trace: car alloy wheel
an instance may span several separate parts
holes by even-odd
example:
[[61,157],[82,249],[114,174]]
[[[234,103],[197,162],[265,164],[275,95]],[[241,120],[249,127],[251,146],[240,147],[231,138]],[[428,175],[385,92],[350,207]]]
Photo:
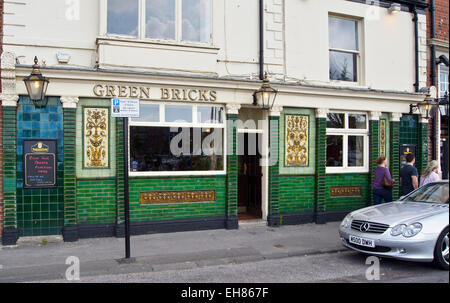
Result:
[[448,233],[444,236],[441,246],[441,248],[442,257],[448,266],[449,263],[449,234]]

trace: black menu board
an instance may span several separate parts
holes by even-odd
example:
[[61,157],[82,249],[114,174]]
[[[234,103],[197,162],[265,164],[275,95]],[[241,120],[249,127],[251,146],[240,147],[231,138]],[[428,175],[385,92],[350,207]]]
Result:
[[57,146],[56,140],[23,140],[24,168],[24,188],[49,188],[57,186],[56,174],[57,162],[56,154]]

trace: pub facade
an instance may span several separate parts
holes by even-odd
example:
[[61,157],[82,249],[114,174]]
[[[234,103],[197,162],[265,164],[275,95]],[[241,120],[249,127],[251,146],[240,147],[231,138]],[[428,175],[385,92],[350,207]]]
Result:
[[[124,169],[128,170],[131,234],[226,228],[235,229],[246,220],[257,220],[274,227],[315,222],[319,224],[342,219],[349,211],[371,205],[371,184],[376,157],[386,155],[393,177],[397,179],[404,150],[416,152],[419,171],[427,165],[427,122],[425,113],[409,114],[410,104],[420,103],[426,96],[413,90],[416,71],[421,86],[426,86],[426,60],[421,60],[418,71],[414,69],[414,27],[411,8],[403,4],[399,13],[393,14],[386,3],[374,5],[344,0],[301,2],[264,0],[264,70],[277,94],[273,106],[264,109],[252,96],[262,85],[258,61],[258,1],[158,0],[136,0],[126,7],[116,0],[76,1],[70,4],[55,0],[44,3],[26,2],[25,7],[5,2],[5,19],[37,10],[57,23],[9,28],[6,23],[2,60],[3,196],[4,214],[3,245],[14,245],[19,237],[61,234],[66,242],[91,237],[124,236]],[[23,80],[31,73],[34,56],[38,56],[41,73],[50,80],[44,101],[38,105],[30,99]],[[117,100],[139,100],[139,116],[130,118],[124,133],[124,118],[115,117]],[[419,9],[419,26],[425,26],[425,13]],[[34,23],[32,15],[16,21]],[[128,152],[128,167],[124,167],[124,151]],[[61,15],[55,18],[49,8]],[[393,195],[399,197],[398,184]],[[302,24],[315,24],[314,29]]]

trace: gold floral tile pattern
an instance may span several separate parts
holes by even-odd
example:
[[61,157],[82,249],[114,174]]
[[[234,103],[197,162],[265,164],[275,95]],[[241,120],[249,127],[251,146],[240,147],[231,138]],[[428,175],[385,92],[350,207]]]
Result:
[[286,131],[285,136],[285,166],[308,166],[309,156],[308,158],[309,146],[309,117],[300,115],[285,115],[285,127]]
[[107,168],[109,165],[109,112],[108,108],[84,108],[84,168]]
[[382,155],[386,155],[386,120],[382,119],[380,121],[380,154]]

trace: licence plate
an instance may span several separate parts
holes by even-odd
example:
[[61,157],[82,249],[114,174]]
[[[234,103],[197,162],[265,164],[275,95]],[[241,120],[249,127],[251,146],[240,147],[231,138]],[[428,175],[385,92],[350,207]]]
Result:
[[349,241],[350,243],[362,246],[374,248],[375,246],[375,241],[370,239],[367,239],[355,236],[350,235],[349,237]]

